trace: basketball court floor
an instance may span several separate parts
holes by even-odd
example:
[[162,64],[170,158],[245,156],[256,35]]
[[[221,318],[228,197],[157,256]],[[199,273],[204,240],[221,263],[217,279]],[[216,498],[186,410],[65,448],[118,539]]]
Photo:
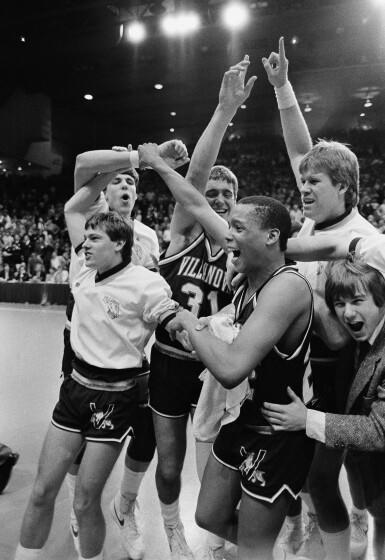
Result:
[[[60,374],[62,351],[62,333],[65,321],[65,313],[63,307],[45,307],[11,304],[0,304],[0,442],[6,444],[21,455],[13,471],[11,480],[0,499],[0,560],[12,560],[17,543],[23,514],[35,475],[38,458],[53,407],[56,402],[61,381]],[[160,510],[155,485],[154,476],[156,456],[141,486],[139,502],[144,523],[144,537],[146,549],[145,560],[169,560],[169,551],[160,516]],[[181,502],[181,512],[186,531],[186,537],[197,558],[205,533],[194,524],[194,514],[199,485],[195,467],[194,447],[190,430],[188,441],[188,447],[183,476]],[[46,560],[77,560],[77,555],[74,549],[68,523],[70,507],[66,485],[64,484],[57,499],[54,521],[49,539],[44,550]],[[104,492],[103,501],[107,524],[107,538],[105,546],[105,560],[126,560],[127,556],[119,543],[118,535],[109,517],[108,506],[119,485],[123,462],[123,452],[111,475]],[[341,483],[344,495],[346,495],[346,477],[342,472]],[[373,556],[369,548],[366,560],[372,560]]]

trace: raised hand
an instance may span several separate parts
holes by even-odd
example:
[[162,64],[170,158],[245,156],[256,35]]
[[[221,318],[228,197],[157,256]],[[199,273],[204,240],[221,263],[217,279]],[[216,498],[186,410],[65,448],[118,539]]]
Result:
[[248,55],[245,55],[244,59],[237,64],[231,67],[224,75],[219,94],[219,103],[220,107],[228,111],[236,111],[241,104],[248,98],[250,94],[257,77],[255,76],[250,77],[245,86],[245,79],[248,67],[250,63]]
[[139,162],[141,168],[147,166],[152,167],[156,167],[157,162],[161,159],[160,153],[160,148],[157,144],[153,143],[145,143],[138,146]]
[[184,143],[180,140],[171,140],[163,143],[159,145],[159,154],[171,168],[175,169],[182,166],[189,161],[187,148]]
[[282,36],[279,40],[279,53],[271,52],[268,58],[262,58],[262,62],[264,67],[267,74],[268,79],[272,86],[279,88],[283,86],[288,80],[288,59],[286,58],[285,51],[284,39]]

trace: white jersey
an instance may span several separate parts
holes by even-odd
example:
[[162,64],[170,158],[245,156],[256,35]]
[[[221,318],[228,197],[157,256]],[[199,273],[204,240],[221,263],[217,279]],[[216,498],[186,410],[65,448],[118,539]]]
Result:
[[[363,236],[369,236],[378,234],[378,230],[359,214],[357,208],[353,208],[347,216],[338,222],[321,230],[315,229],[315,223],[313,220],[306,218],[302,227],[298,234],[298,237],[313,235],[322,236],[332,235],[334,237],[337,235],[347,235],[352,234],[358,237]],[[319,287],[323,290],[325,279],[323,275],[327,262],[323,261],[314,261],[312,262],[298,262],[297,266],[300,273],[306,277],[313,289]]]
[[363,237],[358,243],[355,250],[356,255],[360,257],[369,265],[380,272],[385,277],[385,234],[379,234],[375,236]]
[[99,368],[117,370],[141,367],[144,349],[158,322],[174,312],[178,305],[170,299],[171,291],[166,281],[158,274],[138,265],[119,265],[104,274],[98,275],[95,269],[86,267],[82,258],[82,265],[80,271],[73,281],[72,288],[75,304],[72,316],[71,345],[77,358],[90,365]]

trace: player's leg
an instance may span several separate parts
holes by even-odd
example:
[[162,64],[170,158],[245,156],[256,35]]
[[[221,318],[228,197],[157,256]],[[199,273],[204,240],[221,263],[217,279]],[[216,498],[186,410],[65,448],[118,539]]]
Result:
[[123,473],[120,488],[115,496],[111,505],[111,512],[114,522],[120,529],[122,544],[131,559],[136,560],[143,557],[144,547],[141,531],[141,523],[137,498],[142,481],[155,452],[155,437],[152,416],[152,412],[147,405],[139,405],[134,430],[135,436],[131,440],[127,448]]
[[240,475],[238,469],[230,467],[221,463],[212,454],[208,460],[203,477],[197,505],[196,516],[197,524],[201,527],[214,534],[237,545],[237,534],[238,528],[237,511],[236,509],[241,496],[240,481]]
[[105,522],[101,507],[101,495],[106,482],[118,457],[122,447],[122,443],[112,442],[106,442],[88,441],[77,478],[75,493],[74,507],[79,526],[79,537],[81,554],[81,558],[93,558],[102,553],[103,545],[105,538]]
[[368,532],[368,514],[366,509],[365,496],[362,481],[362,475],[359,462],[357,459],[357,455],[348,451],[345,458],[344,464],[347,474],[352,501],[352,509],[350,513],[351,541],[351,553],[353,558],[358,558],[362,556],[367,548],[368,542],[367,534]]
[[[350,558],[350,529],[348,513],[339,488],[339,476],[345,452],[327,448],[324,444],[316,443],[314,457],[308,479],[309,488],[316,512],[316,518],[318,522],[325,552],[331,558],[337,557],[343,560]],[[307,548],[309,541],[305,540],[298,553],[299,555],[317,558],[313,549],[311,553]],[[312,531],[309,529],[306,534],[311,535]],[[319,554],[323,554],[320,549]],[[310,515],[310,523],[312,520]]]
[[68,469],[82,444],[82,437],[79,433],[62,430],[50,425],[44,442],[39,461],[37,474],[30,499],[23,520],[20,538],[20,544],[16,552],[15,560],[23,560],[23,549],[33,549],[38,550],[42,548],[47,540],[52,522],[55,500]]
[[186,450],[186,426],[191,407],[194,402],[194,396],[197,391],[197,386],[201,387],[199,375],[203,367],[200,363],[195,361],[178,359],[160,352],[155,344],[152,349],[151,358],[151,370],[149,383],[150,393],[150,405],[153,411],[153,417],[158,459],[156,474],[156,483],[162,514],[171,552],[172,558],[192,558],[192,554],[184,538],[184,531],[179,511],[179,497],[181,485],[181,476]]
[[291,497],[288,493],[284,491],[275,499],[273,503],[265,502],[254,498],[243,492],[240,507],[238,525],[238,556],[239,560],[252,560],[259,559],[269,560],[273,558],[273,549],[274,543],[279,533],[291,503]]

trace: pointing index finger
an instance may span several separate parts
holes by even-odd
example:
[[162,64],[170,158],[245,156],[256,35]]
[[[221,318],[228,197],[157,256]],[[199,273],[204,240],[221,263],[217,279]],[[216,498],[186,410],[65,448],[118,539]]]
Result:
[[284,38],[282,35],[279,40],[279,55],[280,61],[284,61],[286,57],[285,52]]

